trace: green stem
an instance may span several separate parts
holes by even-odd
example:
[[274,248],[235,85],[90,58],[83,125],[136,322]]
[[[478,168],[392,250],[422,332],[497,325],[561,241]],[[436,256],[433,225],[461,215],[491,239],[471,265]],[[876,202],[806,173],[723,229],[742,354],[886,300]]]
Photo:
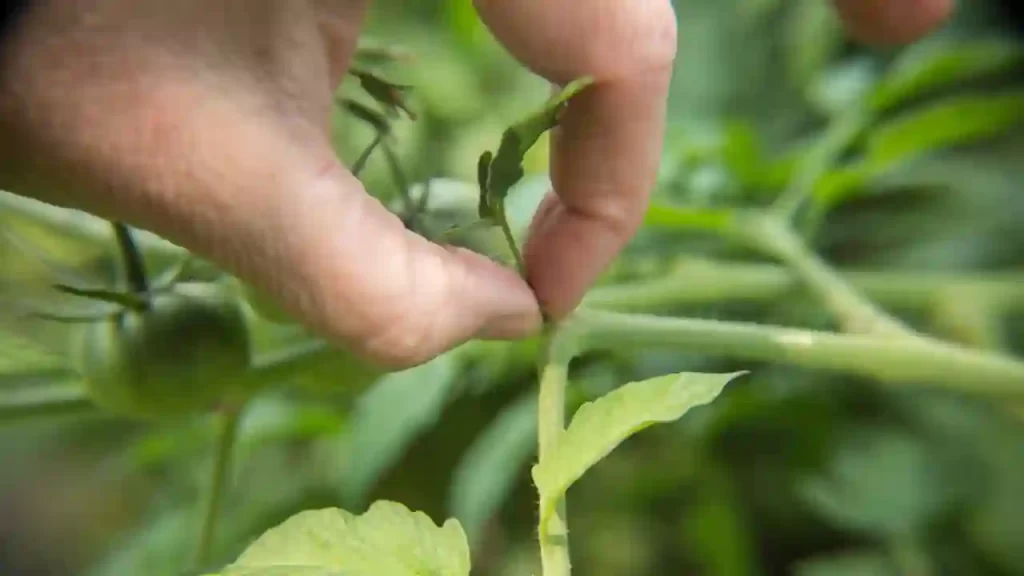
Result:
[[518,246],[514,235],[509,224],[505,209],[503,204],[499,204],[497,209],[498,213],[498,222],[504,237],[513,256],[517,270],[522,277],[526,278],[526,269],[524,260],[521,251]]
[[[565,395],[568,379],[568,368],[572,353],[566,347],[562,338],[554,327],[549,327],[545,336],[543,365],[540,370],[540,387],[538,403],[538,432],[539,458],[541,462],[549,458],[565,428]],[[553,514],[548,515],[545,509],[546,499],[540,494],[538,534],[543,576],[570,576],[571,570],[565,500],[560,501]]]
[[867,300],[807,246],[785,221],[771,215],[749,215],[743,228],[750,244],[775,257],[787,265],[836,317],[844,331],[857,334],[871,334],[902,337],[916,337],[914,332]]
[[[773,301],[802,286],[797,276],[789,269],[773,264],[719,261],[700,258],[691,258],[683,261],[671,272],[661,277],[598,287],[587,294],[586,303],[588,307],[618,311],[651,312],[682,305],[695,305],[741,301]],[[900,272],[857,270],[836,272],[845,282],[882,304],[908,310],[928,310],[938,299],[944,299],[949,290],[972,294],[998,314],[1024,309],[1024,273],[963,274],[942,272]]]
[[395,184],[398,189],[403,202],[406,225],[410,226],[414,225],[417,216],[416,211],[416,204],[412,197],[410,192],[411,188],[410,182],[402,167],[396,151],[388,141],[383,141],[381,147],[385,155],[385,158]]
[[841,155],[866,126],[869,118],[865,113],[859,110],[854,111],[834,121],[806,157],[788,188],[778,197],[770,209],[773,214],[787,221],[797,212],[805,201],[813,196],[815,186],[819,180],[838,160]]
[[224,497],[229,480],[232,453],[236,443],[242,412],[240,408],[230,408],[220,415],[220,429],[214,455],[214,463],[211,473],[197,553],[197,567],[205,567],[211,562],[217,527]]
[[579,331],[582,345],[589,349],[621,349],[629,347],[677,346],[691,352],[737,359],[764,361],[874,378],[885,383],[940,386],[967,392],[1024,399],[1024,363],[995,353],[976,351],[926,338],[889,339],[853,334],[841,334],[748,323],[662,317],[583,310],[578,311],[571,324]]
[[366,166],[373,153],[382,142],[384,137],[379,131],[365,150],[361,154],[353,164],[351,168],[351,171],[354,176],[358,178]]
[[128,226],[120,222],[114,222],[112,226],[121,252],[127,280],[132,291],[139,295],[146,295],[149,291],[149,285],[143,257],[136,243]]

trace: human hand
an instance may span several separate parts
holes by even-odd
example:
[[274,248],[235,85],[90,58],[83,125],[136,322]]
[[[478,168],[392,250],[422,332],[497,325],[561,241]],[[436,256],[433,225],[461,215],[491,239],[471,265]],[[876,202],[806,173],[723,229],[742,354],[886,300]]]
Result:
[[[475,0],[479,13],[500,41],[529,68],[556,84],[591,75],[597,83],[574,99],[553,139],[552,175],[555,191],[540,207],[525,250],[529,282],[475,253],[431,244],[413,233],[369,195],[335,156],[327,132],[334,91],[348,69],[369,0],[223,0],[214,4],[200,0],[36,0],[4,45],[0,73],[0,184],[5,189],[145,228],[211,260],[269,294],[310,328],[374,361],[396,368],[420,363],[472,337],[514,338],[539,329],[542,309],[556,319],[571,312],[590,285],[632,237],[643,216],[660,159],[668,89],[676,47],[675,18],[669,0]],[[839,9],[859,38],[905,41],[941,20],[951,0],[837,0]]]

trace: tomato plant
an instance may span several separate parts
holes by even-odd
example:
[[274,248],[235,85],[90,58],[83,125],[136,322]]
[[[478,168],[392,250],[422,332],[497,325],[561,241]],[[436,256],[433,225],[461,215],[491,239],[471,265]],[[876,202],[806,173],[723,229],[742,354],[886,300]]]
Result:
[[[745,6],[679,1],[681,35],[696,47],[681,54],[666,156],[642,233],[574,315],[529,342],[472,342],[417,368],[391,374],[308,334],[268,297],[215,269],[196,275],[175,265],[186,253],[138,230],[134,241],[158,276],[120,258],[121,292],[75,281],[71,302],[105,300],[80,331],[75,363],[20,338],[0,367],[0,403],[0,423],[65,415],[148,416],[151,425],[102,447],[120,456],[99,478],[109,487],[115,475],[161,483],[115,530],[127,539],[104,542],[105,557],[90,573],[244,576],[287,574],[661,574],[1018,574],[1024,567],[1019,486],[1024,476],[1021,250],[1021,46],[972,23],[894,54],[879,55],[847,46],[818,0]],[[451,27],[444,43],[401,22],[380,34],[427,55],[397,64],[392,48],[364,47],[356,73],[339,93],[337,150],[366,186],[414,230],[438,242],[466,246],[512,265],[539,195],[549,188],[543,160],[548,134],[586,79],[545,101],[549,88],[522,74],[482,33],[468,2],[452,0],[412,10]],[[108,224],[0,195],[17,224],[7,229],[67,261],[87,252],[90,270],[109,243]],[[18,259],[19,282],[55,271],[14,248],[1,257]],[[61,326],[44,322],[46,334],[63,344]]]

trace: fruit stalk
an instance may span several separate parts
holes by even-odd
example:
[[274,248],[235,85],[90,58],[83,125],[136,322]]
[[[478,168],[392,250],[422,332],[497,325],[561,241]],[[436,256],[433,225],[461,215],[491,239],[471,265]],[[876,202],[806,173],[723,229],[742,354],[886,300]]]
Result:
[[196,566],[200,568],[208,566],[212,560],[215,538],[224,496],[228,485],[233,451],[236,443],[242,412],[241,408],[231,408],[225,410],[219,417],[219,436],[214,456],[214,462],[205,506],[196,558]]

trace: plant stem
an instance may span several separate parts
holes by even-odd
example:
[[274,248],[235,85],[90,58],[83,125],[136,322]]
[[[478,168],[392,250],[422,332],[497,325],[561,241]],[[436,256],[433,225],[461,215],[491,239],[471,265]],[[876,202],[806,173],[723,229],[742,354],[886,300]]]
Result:
[[[565,393],[568,380],[568,365],[573,354],[564,345],[563,340],[554,326],[549,326],[546,330],[542,363],[540,370],[540,386],[538,404],[538,432],[539,458],[542,463],[548,458],[558,442],[565,426]],[[538,532],[543,576],[569,576],[571,572],[565,499],[560,502],[553,513],[545,518],[546,512],[544,495],[540,495]]]
[[[674,271],[660,277],[598,287],[590,292],[585,301],[588,307],[618,311],[648,312],[676,306],[743,301],[770,301],[803,286],[791,270],[775,264],[719,261],[701,258],[688,258],[677,265]],[[938,300],[945,299],[948,291],[966,292],[983,301],[997,313],[1024,310],[1024,273],[1001,273],[967,274],[940,272],[900,272],[857,270],[835,272],[848,284],[882,304],[909,310],[929,309]]]
[[146,295],[149,291],[149,286],[143,258],[128,226],[120,222],[114,222],[112,224],[122,257],[127,280],[132,291],[139,295]]
[[351,171],[354,176],[358,178],[364,169],[373,153],[382,142],[384,137],[382,133],[378,132],[365,150],[361,154],[353,164],[351,168]]
[[776,200],[770,210],[772,214],[787,221],[797,212],[805,201],[813,196],[814,188],[818,181],[835,163],[867,124],[868,116],[860,110],[855,110],[833,122],[805,158],[789,186]]
[[844,331],[857,334],[871,334],[901,337],[917,337],[912,330],[878,308],[852,287],[815,253],[809,249],[800,237],[793,231],[788,223],[770,215],[752,215],[747,217],[747,225],[743,227],[751,245],[757,245],[765,252],[777,258],[788,266],[836,317]]
[[588,349],[622,349],[628,347],[677,346],[692,352],[738,359],[759,360],[874,378],[886,383],[939,386],[967,392],[1024,399],[1024,363],[995,353],[976,351],[926,338],[887,339],[862,335],[833,333],[748,323],[660,317],[589,310],[578,311],[571,324],[580,331],[581,345]]
[[505,208],[503,204],[499,204],[497,209],[498,215],[498,222],[510,251],[512,253],[517,270],[522,277],[526,278],[526,269],[524,260],[508,221]]
[[384,153],[390,171],[395,184],[402,198],[405,214],[404,220],[408,226],[413,225],[417,216],[416,212],[416,204],[412,198],[410,191],[411,187],[409,179],[401,165],[399,158],[392,146],[388,141],[383,141],[381,147]]
[[223,500],[229,480],[232,453],[235,446],[242,413],[241,408],[231,408],[225,410],[220,416],[218,439],[214,455],[214,464],[212,469],[197,552],[196,565],[201,568],[205,567],[211,562],[217,527]]

